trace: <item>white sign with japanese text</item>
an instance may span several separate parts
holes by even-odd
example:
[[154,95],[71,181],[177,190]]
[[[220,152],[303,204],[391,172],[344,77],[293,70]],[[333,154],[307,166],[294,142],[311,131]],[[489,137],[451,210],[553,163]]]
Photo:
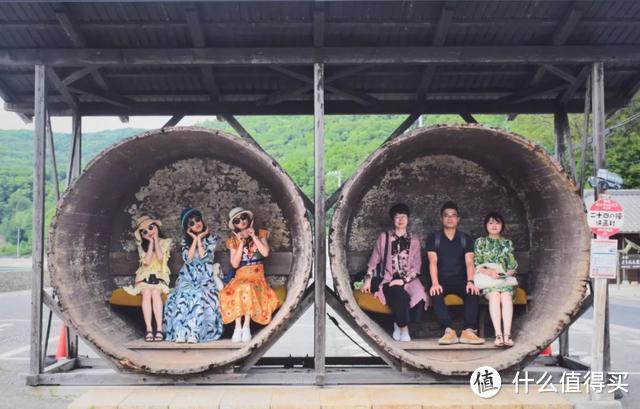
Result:
[[590,269],[590,278],[598,278],[615,279],[617,276],[618,258],[617,245],[617,240],[603,239],[591,239],[591,246]]

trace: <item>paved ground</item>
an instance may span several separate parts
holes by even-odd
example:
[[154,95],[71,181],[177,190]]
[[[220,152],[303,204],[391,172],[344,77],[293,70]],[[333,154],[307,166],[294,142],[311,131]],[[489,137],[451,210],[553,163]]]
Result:
[[[0,292],[0,386],[3,390],[3,398],[0,402],[0,408],[25,409],[38,408],[66,408],[69,403],[87,388],[33,388],[24,386],[24,376],[29,370],[30,291]],[[611,320],[612,366],[614,370],[630,372],[630,394],[622,400],[624,407],[638,409],[640,400],[640,355],[638,351],[640,344],[640,286],[623,285],[619,290],[615,285],[611,287]],[[268,355],[275,356],[291,355],[300,356],[313,355],[313,315],[311,309],[303,317],[270,351]],[[592,328],[591,312],[588,312],[571,327],[570,334],[571,353],[587,363],[590,359],[590,347]],[[333,356],[366,355],[362,350],[347,339],[332,323],[328,322],[327,333],[327,355]],[[55,353],[60,322],[54,318],[49,339],[50,345],[49,353]],[[80,355],[96,356],[88,347],[80,345]],[[353,337],[358,339],[354,332],[344,324],[340,325]],[[48,312],[45,307],[45,330]],[[360,340],[361,346],[366,344]]]

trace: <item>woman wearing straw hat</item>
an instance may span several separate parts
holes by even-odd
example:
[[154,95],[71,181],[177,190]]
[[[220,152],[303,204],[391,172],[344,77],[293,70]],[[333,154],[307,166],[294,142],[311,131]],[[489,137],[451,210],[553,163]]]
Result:
[[235,328],[232,338],[232,342],[247,342],[251,339],[250,324],[251,320],[263,325],[269,324],[273,311],[277,308],[278,300],[274,291],[265,280],[263,260],[269,255],[270,249],[268,242],[268,231],[260,229],[256,231],[253,226],[254,217],[252,211],[237,207],[230,211],[228,224],[233,234],[225,243],[230,252],[230,262],[233,268],[237,269],[234,277],[224,288],[221,293],[221,307],[224,324],[235,322]]
[[[163,302],[161,293],[169,294],[169,279],[170,271],[168,265],[168,260],[170,256],[171,240],[163,237],[160,231],[161,222],[145,214],[137,219],[134,234],[136,241],[139,258],[139,267],[136,272],[135,285],[123,288],[126,292],[132,295],[142,294],[142,301],[141,305],[146,328],[145,341],[160,341],[164,339],[162,327],[163,309]],[[156,326],[156,331],[154,336],[152,325],[153,316],[155,316]]]
[[174,289],[167,299],[165,314],[166,337],[168,341],[193,343],[213,341],[219,338],[222,334],[223,329],[219,305],[219,288],[214,277],[213,270],[214,252],[219,240],[217,236],[211,234],[205,224],[200,211],[190,207],[183,210],[180,221],[184,234],[182,242],[182,256],[184,263],[181,269]]

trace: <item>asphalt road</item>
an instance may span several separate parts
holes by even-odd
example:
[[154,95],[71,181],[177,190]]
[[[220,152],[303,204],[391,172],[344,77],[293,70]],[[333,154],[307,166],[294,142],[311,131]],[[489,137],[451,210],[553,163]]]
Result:
[[[65,408],[79,391],[61,388],[57,391],[53,388],[31,388],[24,385],[24,377],[29,368],[30,291],[18,292],[0,293],[0,384],[5,392],[0,403],[0,408]],[[640,355],[638,351],[640,344],[640,297],[617,298],[612,296],[611,313],[612,368],[616,371],[629,372],[630,394],[621,401],[625,408],[638,408],[637,404],[640,400]],[[292,355],[296,356],[313,355],[313,313],[311,308],[302,318],[270,351],[268,355],[275,356]],[[587,363],[590,359],[590,347],[593,324],[589,312],[573,325],[570,331],[571,353]],[[365,354],[362,350],[347,339],[332,323],[328,321],[327,332],[327,355],[331,356]],[[60,323],[54,318],[50,335],[49,354],[55,353]],[[80,355],[96,356],[89,348],[81,344]],[[359,339],[343,322],[342,326],[352,337]],[[48,314],[45,307],[45,327]]]

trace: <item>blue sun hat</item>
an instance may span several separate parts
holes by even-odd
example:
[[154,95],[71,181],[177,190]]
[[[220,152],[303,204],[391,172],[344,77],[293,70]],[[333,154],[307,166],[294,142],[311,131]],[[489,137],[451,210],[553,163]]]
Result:
[[202,220],[202,213],[198,210],[194,208],[190,207],[186,207],[181,213],[180,220],[183,231],[187,231],[187,223],[190,217],[198,217]]

